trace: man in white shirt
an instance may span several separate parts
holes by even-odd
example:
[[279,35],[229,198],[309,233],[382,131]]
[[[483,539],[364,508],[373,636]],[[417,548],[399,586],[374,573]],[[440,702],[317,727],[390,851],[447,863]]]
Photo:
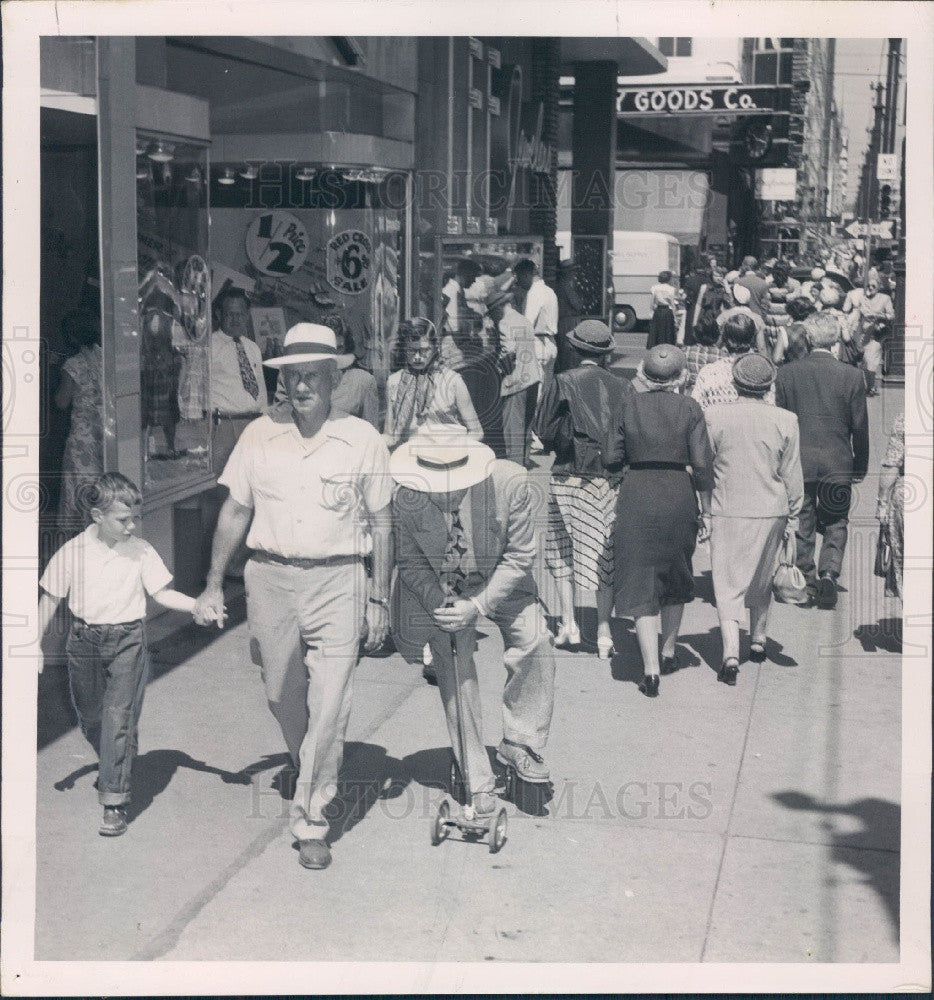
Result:
[[[249,424],[237,444],[219,481],[230,490],[219,517],[207,586],[196,602],[194,615],[199,624],[224,620],[223,577],[228,561],[245,539],[252,553],[245,570],[251,650],[262,672],[268,704],[279,724],[297,775],[290,811],[290,831],[299,843],[300,865],[317,870],[330,864],[327,809],[336,796],[361,635],[365,633],[367,651],[382,646],[388,631],[391,538],[389,454],[381,435],[368,421],[331,410],[331,393],[341,378],[334,330],[317,324],[299,323],[288,331],[281,356],[264,362],[283,371],[288,401]],[[364,557],[372,557],[372,582],[368,588],[364,565]]]
[[222,469],[247,423],[266,411],[267,399],[260,349],[250,336],[250,322],[249,303],[246,293],[239,288],[232,288],[224,293],[218,306],[220,317],[220,329],[212,333],[210,385],[214,425],[213,445],[214,467],[218,472]]
[[503,367],[501,394],[503,401],[503,429],[506,458],[524,467],[528,465],[532,433],[531,428],[534,417],[543,370],[537,352],[539,338],[535,336],[532,324],[527,317],[514,308],[511,288],[512,278],[504,282],[500,281],[486,302],[489,317],[497,326],[500,338],[500,349]]
[[557,354],[556,339],[558,329],[559,313],[557,294],[537,274],[536,264],[531,260],[524,257],[514,265],[513,270],[517,285],[526,292],[524,314],[531,323],[536,337],[538,358],[543,368],[544,376],[544,389],[552,376],[555,358]]
[[[536,349],[542,372],[542,377],[539,386],[537,400],[540,401],[554,376],[554,369],[557,356],[557,336],[559,321],[559,309],[557,295],[538,274],[535,263],[526,257],[514,264],[513,271],[517,284],[525,293],[524,315],[531,322],[536,339]],[[533,433],[533,451],[541,452],[541,444]]]
[[[248,424],[268,408],[260,347],[252,339],[248,297],[242,289],[232,287],[219,296],[218,308],[221,328],[211,334],[210,396],[212,412],[212,464],[215,474],[220,474],[241,435]],[[202,564],[207,566],[210,556],[208,546],[227,490],[219,486],[203,495],[203,539]],[[241,578],[247,550],[241,549],[231,563],[228,574],[233,578]]]

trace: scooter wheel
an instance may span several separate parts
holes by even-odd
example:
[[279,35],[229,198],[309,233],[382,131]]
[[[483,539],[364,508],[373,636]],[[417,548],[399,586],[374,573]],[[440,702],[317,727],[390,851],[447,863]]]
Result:
[[446,799],[440,806],[432,828],[431,839],[432,846],[437,846],[448,837],[449,832],[448,822],[450,818],[450,808]]
[[456,759],[452,758],[449,770],[449,780],[448,789],[450,794],[459,802],[463,802],[463,782]]
[[492,854],[498,853],[506,841],[507,827],[507,811],[502,807],[497,814],[489,835],[489,852]]

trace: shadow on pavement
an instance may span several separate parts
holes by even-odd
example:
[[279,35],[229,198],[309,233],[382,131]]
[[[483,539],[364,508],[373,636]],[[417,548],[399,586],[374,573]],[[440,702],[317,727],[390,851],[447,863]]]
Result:
[[[402,819],[415,812],[427,821],[434,819],[443,794],[447,790],[452,756],[449,747],[439,747],[421,750],[400,759],[390,756],[382,746],[367,743],[347,742],[345,749],[344,764],[340,779],[340,792],[327,809],[330,826],[329,843],[333,845],[365,818],[378,802],[392,803],[385,806],[386,814]],[[550,796],[550,785],[541,790],[521,784],[512,802],[520,812],[537,816],[546,815],[545,803]],[[494,748],[486,747],[492,761]]]
[[886,652],[896,654],[903,653],[902,619],[890,617],[880,619],[875,623],[870,623],[859,626],[853,633],[854,637],[860,642],[865,652]]
[[863,873],[865,883],[873,888],[884,905],[893,930],[895,941],[899,940],[900,870],[897,862],[891,866],[879,865],[879,851],[886,851],[898,856],[900,848],[900,805],[875,797],[855,800],[847,804],[838,805],[821,802],[809,794],[792,791],[773,793],[772,798],[787,809],[853,817],[862,823],[861,830],[846,835],[831,831],[832,859]]
[[226,784],[250,784],[250,777],[242,772],[233,772],[222,769],[193,758],[181,750],[161,749],[148,752],[137,757],[134,762],[132,775],[133,799],[127,810],[128,822],[132,822],[145,811],[168,786],[179,767],[218,776]]

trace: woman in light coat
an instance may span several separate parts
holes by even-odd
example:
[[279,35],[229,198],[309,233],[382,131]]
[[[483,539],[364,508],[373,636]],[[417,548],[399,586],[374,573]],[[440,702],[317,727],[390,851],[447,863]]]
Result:
[[768,612],[771,601],[771,583],[780,543],[795,530],[804,492],[797,415],[769,404],[764,400],[774,381],[776,369],[771,361],[753,352],[739,356],[733,364],[733,378],[739,397],[736,402],[715,404],[704,411],[713,457],[713,492],[702,497],[703,519],[709,523],[713,583],[723,645],[723,659],[718,679],[733,686],[739,671],[739,630],[749,612],[750,660],[762,663],[766,658]]

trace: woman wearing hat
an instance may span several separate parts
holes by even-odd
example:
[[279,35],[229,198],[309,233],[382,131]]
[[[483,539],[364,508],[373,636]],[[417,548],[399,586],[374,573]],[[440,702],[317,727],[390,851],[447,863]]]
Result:
[[429,319],[416,317],[399,324],[398,345],[405,366],[392,373],[387,381],[387,407],[384,437],[390,450],[409,438],[420,426],[428,422],[436,424],[456,424],[464,426],[470,436],[478,440],[482,437],[482,429],[466,385],[461,376],[441,363],[437,330]]
[[658,273],[658,282],[649,289],[652,297],[653,314],[650,323],[647,350],[658,344],[675,344],[677,333],[675,314],[677,303],[677,290],[674,285],[672,273],[666,270]]
[[609,658],[612,646],[609,622],[613,603],[613,526],[622,468],[620,462],[605,464],[604,446],[618,416],[623,398],[632,391],[630,383],[607,372],[604,365],[614,345],[610,329],[600,320],[584,320],[566,335],[569,369],[558,374],[545,392],[539,412],[537,432],[545,450],[556,454],[551,473],[548,526],[545,559],[559,590],[561,617],[555,644],[560,647],[580,644],[580,633],[575,621],[576,589],[597,591],[597,642],[599,658]]
[[765,661],[768,610],[771,600],[771,584],[779,544],[796,527],[804,490],[800,458],[798,418],[791,412],[765,403],[765,396],[772,387],[777,369],[768,359],[749,352],[733,360],[733,378],[739,398],[735,402],[710,406],[705,412],[713,459],[713,495],[701,499],[706,512],[701,516],[710,523],[712,577],[723,645],[723,659],[718,679],[732,686],[739,671],[739,629],[748,612],[750,623],[750,659],[757,663]]
[[675,648],[684,605],[694,598],[692,559],[698,535],[698,507],[695,491],[709,491],[711,455],[703,411],[693,399],[679,394],[687,376],[683,351],[672,345],[657,345],[640,363],[631,393],[625,396],[616,426],[612,429],[605,456],[608,465],[623,460],[629,468],[620,486],[615,527],[615,606],[617,615],[634,617],[645,675],[639,689],[652,698],[658,693],[659,671],[658,631],[662,632],[661,671],[667,673],[677,669]]

